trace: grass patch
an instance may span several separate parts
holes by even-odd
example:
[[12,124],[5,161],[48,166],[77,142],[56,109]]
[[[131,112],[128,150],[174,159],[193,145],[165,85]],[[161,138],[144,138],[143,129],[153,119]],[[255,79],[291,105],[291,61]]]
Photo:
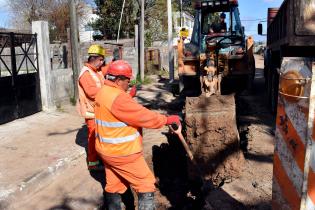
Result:
[[62,112],[64,113],[67,111],[63,108],[65,107],[62,107],[61,103],[58,102],[56,105],[56,108],[58,112]]
[[131,81],[130,84],[130,85],[134,86],[132,85],[147,85],[152,83],[154,81],[149,77],[145,76],[143,81],[141,81],[140,76],[141,75],[137,75],[137,78],[136,79]]
[[162,76],[163,77],[168,77],[169,76],[169,72],[163,69],[162,68],[159,72],[158,70],[158,75]]
[[74,96],[72,97],[70,97],[69,101],[70,99],[70,104],[73,106],[77,105],[76,104],[76,100]]

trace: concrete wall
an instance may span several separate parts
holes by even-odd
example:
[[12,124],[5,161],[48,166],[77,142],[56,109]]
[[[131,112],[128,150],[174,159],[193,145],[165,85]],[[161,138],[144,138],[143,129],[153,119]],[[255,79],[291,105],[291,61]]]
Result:
[[68,104],[70,103],[74,93],[73,72],[71,66],[71,60],[68,59],[68,52],[71,51],[67,43],[55,43],[50,45],[50,53],[51,69],[51,73],[52,99],[55,106],[58,107],[64,104]]
[[[73,79],[73,73],[71,68],[65,68],[63,69],[53,68],[59,65],[52,65],[53,67],[51,71],[51,87],[53,103],[57,107],[63,104],[69,104],[73,95],[74,86]],[[136,49],[133,45],[133,40],[123,40],[124,45],[123,50],[123,59],[128,61],[131,65],[133,69],[133,74],[135,78],[139,70],[138,59],[138,55]],[[99,41],[95,42],[85,42],[81,43],[80,52],[81,58],[84,63],[87,59],[87,50],[91,44],[100,44],[106,47],[109,53],[111,54],[113,49],[116,46],[108,45],[104,45],[104,41]],[[157,48],[161,50],[160,51],[161,58],[162,68],[168,70],[168,48],[162,44]],[[51,44],[51,49],[57,46],[63,46],[63,44]],[[105,59],[109,62],[112,59],[111,55]],[[69,64],[72,61],[68,61]]]
[[[168,45],[167,41],[157,41],[153,42],[153,48],[158,48],[160,50],[161,62],[161,68],[168,71],[169,69],[169,64],[168,49]],[[177,54],[177,50],[174,49],[174,59],[175,67],[177,66],[176,62]]]
[[[133,69],[133,73],[134,77],[136,76],[139,70],[138,60],[138,56],[136,50],[134,46],[134,40],[132,39],[123,39],[125,40],[120,40],[119,43],[123,44],[123,59],[127,61],[131,65]],[[105,41],[85,42],[80,43],[81,48],[80,46],[81,61],[86,62],[88,57],[87,52],[90,45],[94,44],[98,44],[105,47],[109,56],[105,58],[107,63],[111,61],[113,57],[112,56],[113,51],[116,46],[114,45],[104,44],[104,42],[109,43],[113,43],[115,45],[116,41],[111,40],[107,40]]]
[[55,44],[50,44],[50,53],[51,69],[60,69],[69,68],[71,65],[71,61],[68,54],[71,50],[67,43],[57,43],[59,44],[53,43]]
[[40,87],[42,107],[44,111],[55,109],[55,105],[53,104],[52,95],[52,78],[51,73],[50,56],[49,39],[49,35],[48,22],[44,21],[35,21],[33,22],[32,23],[32,33],[36,33],[37,34],[37,38],[38,60],[38,64],[40,83]]
[[53,99],[54,103],[57,107],[63,104],[69,104],[71,99],[73,96],[74,89],[73,76],[72,78],[73,74],[71,67],[66,69],[56,69],[52,70],[52,83],[53,91],[52,89],[53,95]]
[[138,56],[137,52],[135,47],[125,47],[123,51],[123,59],[127,61],[132,66],[133,72],[133,76],[135,79],[139,71]]
[[[73,80],[73,75],[72,68],[57,69],[53,68],[51,71],[52,81],[52,92],[53,102],[57,107],[63,104],[71,103],[70,101],[73,96],[74,85]],[[134,71],[134,78],[136,75],[139,67],[138,66],[136,51],[135,47],[124,47],[123,54],[123,58],[128,61],[131,65]],[[81,50],[80,54],[83,62],[87,61],[87,53],[88,47],[92,44],[99,44],[103,45],[104,42],[88,42],[84,43],[81,43]],[[127,46],[130,46],[131,39],[125,42]],[[110,56],[105,59],[109,62],[113,58]],[[55,47],[57,44],[51,44],[51,47]],[[112,46],[109,50],[110,54],[112,51]],[[54,67],[59,65],[53,65]],[[107,45],[105,47],[109,48]]]

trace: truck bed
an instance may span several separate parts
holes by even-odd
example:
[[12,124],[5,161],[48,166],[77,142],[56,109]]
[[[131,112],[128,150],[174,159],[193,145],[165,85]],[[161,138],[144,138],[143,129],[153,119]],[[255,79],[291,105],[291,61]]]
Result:
[[269,49],[277,50],[290,48],[311,47],[315,47],[315,0],[306,0],[302,1],[296,0],[285,0],[282,4],[276,16],[269,26],[267,33],[267,42]]

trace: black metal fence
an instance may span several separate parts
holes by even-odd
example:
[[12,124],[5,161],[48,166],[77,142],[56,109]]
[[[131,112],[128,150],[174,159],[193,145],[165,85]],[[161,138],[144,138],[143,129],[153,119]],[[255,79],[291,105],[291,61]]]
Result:
[[0,124],[19,118],[33,114],[41,110],[41,106],[39,82],[38,60],[37,39],[36,34],[5,33],[0,33]]

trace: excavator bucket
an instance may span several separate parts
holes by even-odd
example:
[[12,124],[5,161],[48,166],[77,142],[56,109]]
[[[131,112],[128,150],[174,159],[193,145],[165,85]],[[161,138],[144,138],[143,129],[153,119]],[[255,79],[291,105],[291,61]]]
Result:
[[[217,186],[221,183],[238,177],[244,164],[244,156],[240,149],[240,141],[236,123],[235,99],[233,95],[221,95],[219,96],[215,95],[210,97],[200,96],[202,97],[190,97],[186,98],[185,117],[187,140],[196,161],[205,179],[210,180]],[[188,164],[190,178],[194,179],[197,175],[192,164]]]

